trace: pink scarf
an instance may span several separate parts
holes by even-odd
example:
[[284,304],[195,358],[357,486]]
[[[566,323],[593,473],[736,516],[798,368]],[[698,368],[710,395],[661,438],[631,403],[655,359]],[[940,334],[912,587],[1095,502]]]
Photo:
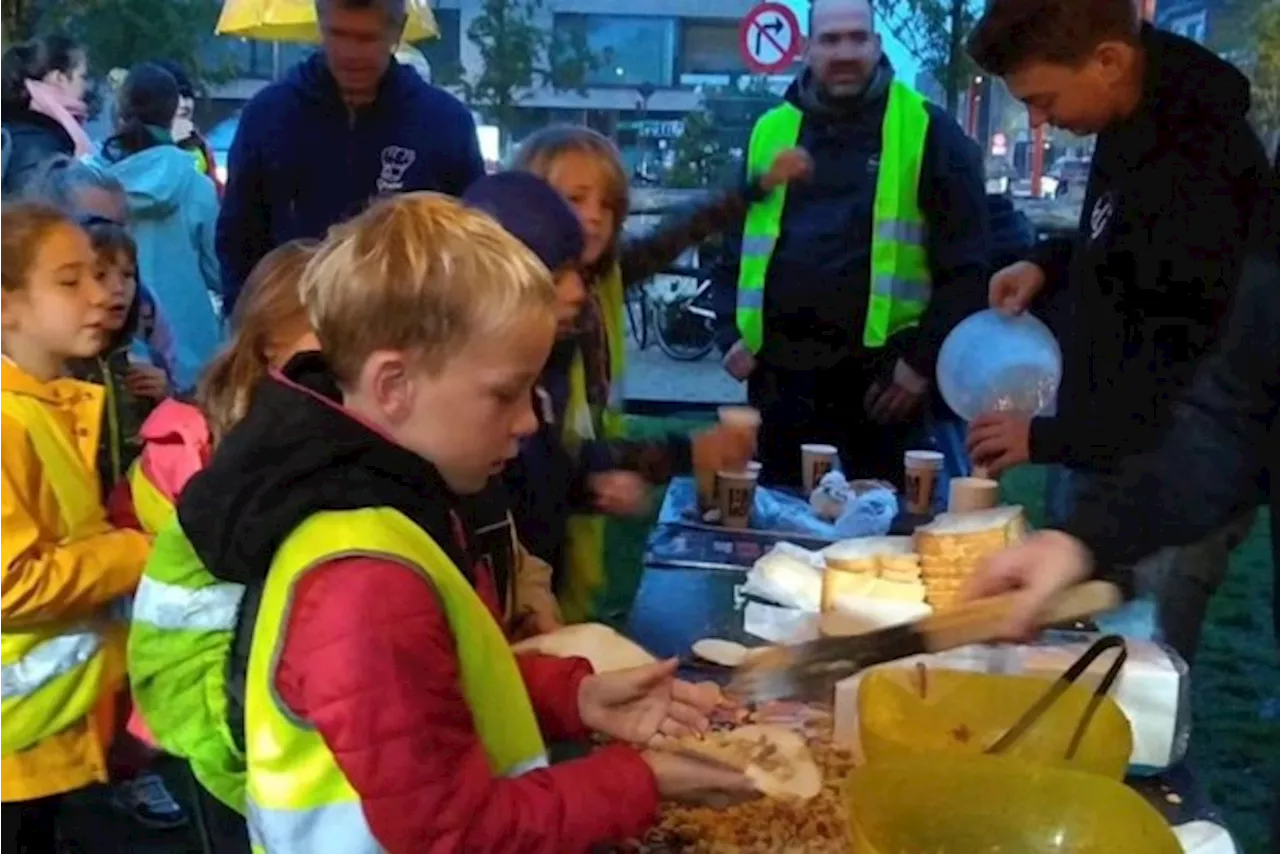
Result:
[[75,156],[80,157],[93,153],[95,147],[75,116],[85,114],[86,108],[83,101],[70,97],[60,88],[39,80],[27,79],[25,84],[30,97],[30,106],[33,111],[46,115],[59,123],[75,143]]

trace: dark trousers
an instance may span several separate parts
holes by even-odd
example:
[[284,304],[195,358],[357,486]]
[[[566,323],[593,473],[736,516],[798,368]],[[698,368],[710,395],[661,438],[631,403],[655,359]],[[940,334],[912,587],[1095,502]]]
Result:
[[827,443],[838,447],[843,470],[848,478],[880,478],[901,487],[904,453],[919,422],[884,425],[873,423],[865,412],[864,401],[868,388],[887,374],[885,358],[863,356],[847,360],[834,368],[815,370],[792,370],[759,363],[748,381],[748,401],[762,413],[758,457],[763,466],[762,480],[770,485],[801,486],[801,444]]
[[245,818],[212,795],[202,786],[188,767],[186,776],[190,787],[196,830],[200,838],[201,849],[206,854],[249,854],[251,849]]
[[53,854],[56,848],[56,826],[63,795],[56,795],[28,801],[6,802],[0,805],[0,822],[3,839],[3,848],[1,854]]

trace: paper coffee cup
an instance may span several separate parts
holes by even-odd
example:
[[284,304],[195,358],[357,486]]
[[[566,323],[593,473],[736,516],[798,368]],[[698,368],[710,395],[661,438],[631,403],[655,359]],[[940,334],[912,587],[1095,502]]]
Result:
[[949,488],[948,512],[965,512],[989,509],[997,506],[999,499],[999,483],[993,480],[975,477],[952,478]]
[[904,492],[908,512],[915,514],[926,514],[931,510],[939,473],[943,470],[945,458],[941,452],[923,450],[911,450],[904,454]]
[[810,443],[801,446],[802,464],[802,481],[806,495],[812,492],[825,474],[837,468],[839,459],[838,450],[835,445]]
[[721,516],[721,524],[730,528],[744,529],[749,527],[757,482],[757,476],[747,471],[739,472],[721,471],[717,473],[716,496]]

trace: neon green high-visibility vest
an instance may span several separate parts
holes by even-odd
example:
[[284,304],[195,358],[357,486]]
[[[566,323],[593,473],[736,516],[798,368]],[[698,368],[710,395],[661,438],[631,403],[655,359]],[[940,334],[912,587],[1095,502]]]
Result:
[[[882,125],[881,154],[874,201],[869,302],[862,343],[869,348],[881,348],[892,335],[917,323],[930,298],[931,280],[925,244],[926,225],[918,201],[918,186],[929,118],[923,97],[897,80],[891,84]],[[764,292],[769,264],[780,233],[787,189],[783,184],[748,209],[744,226],[739,275],[736,320],[742,339],[752,353],[759,353],[764,339]],[[779,153],[798,144],[803,115],[796,106],[786,102],[765,113],[754,126],[748,149],[748,174],[763,175]]]
[[516,659],[500,626],[471,584],[431,536],[398,511],[383,507],[360,510],[314,513],[287,538],[275,556],[264,587],[254,631],[246,682],[247,820],[254,854],[313,854],[317,852],[378,852],[383,850],[368,827],[357,795],[319,733],[282,706],[273,687],[280,640],[295,583],[307,570],[339,555],[379,555],[419,570],[438,596],[456,643],[460,686],[494,775],[514,776],[546,765],[545,747]]

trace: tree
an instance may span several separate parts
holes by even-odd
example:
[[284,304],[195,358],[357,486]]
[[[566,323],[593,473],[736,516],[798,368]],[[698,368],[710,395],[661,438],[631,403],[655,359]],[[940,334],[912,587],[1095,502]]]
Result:
[[92,66],[96,73],[104,74],[113,68],[126,68],[148,59],[165,58],[176,60],[198,80],[210,81],[223,78],[227,69],[208,67],[200,62],[201,51],[213,34],[221,5],[218,0],[23,0],[4,0],[5,39],[23,39],[40,33],[61,32],[69,34],[86,47]]
[[4,0],[0,6],[0,19],[2,19],[2,36],[4,45],[7,46],[17,41],[22,41],[30,37],[33,31],[32,22],[35,11],[33,2],[29,0]]
[[514,125],[520,104],[530,89],[549,86],[557,91],[573,90],[585,93],[586,74],[596,66],[596,60],[586,45],[585,33],[547,26],[545,0],[483,0],[481,12],[467,28],[467,36],[480,54],[481,70],[461,83],[467,101],[478,109],[487,121],[508,129]]
[[725,148],[719,134],[717,124],[709,110],[704,108],[691,112],[685,116],[683,130],[680,137],[675,141],[673,153],[674,165],[668,174],[666,183],[671,187],[684,189],[720,186],[731,180],[730,175],[735,165],[734,159]]
[[981,13],[981,3],[974,0],[884,0],[876,5],[876,13],[880,22],[921,64],[924,70],[942,85],[945,93],[947,110],[953,114],[957,111],[960,90],[970,81],[978,70],[965,49],[965,41]]
[[1274,138],[1280,131],[1280,5],[1271,3],[1256,18],[1257,42],[1252,76],[1253,92],[1253,118],[1260,131]]

